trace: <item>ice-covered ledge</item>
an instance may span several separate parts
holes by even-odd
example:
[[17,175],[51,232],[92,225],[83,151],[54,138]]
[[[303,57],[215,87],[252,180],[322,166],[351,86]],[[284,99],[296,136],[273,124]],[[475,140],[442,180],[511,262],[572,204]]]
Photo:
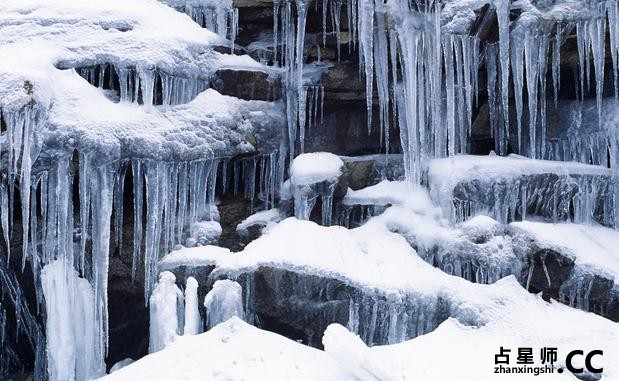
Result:
[[[93,1],[88,8],[73,1],[41,2],[32,0],[23,2],[6,2],[0,5],[0,86],[0,105],[7,128],[15,144],[29,145],[20,150],[35,158],[42,149],[45,155],[70,154],[74,148],[112,162],[123,157],[133,157],[172,161],[189,160],[227,156],[254,151],[263,134],[265,152],[274,150],[266,141],[275,140],[286,123],[282,104],[246,101],[223,96],[212,90],[199,93],[209,86],[209,77],[221,67],[272,72],[274,71],[248,57],[217,53],[214,48],[230,42],[197,25],[188,17],[157,1],[135,0],[129,8],[124,1]],[[163,99],[163,106],[151,106],[159,96]],[[111,94],[110,85],[119,93]]]
[[605,167],[580,163],[529,159],[515,154],[504,157],[494,155],[484,156],[459,155],[449,158],[431,160],[427,166],[425,178],[433,201],[441,206],[445,214],[453,221],[461,221],[475,215],[486,213],[498,221],[504,223],[518,219],[526,219],[527,215],[535,215],[554,222],[568,219],[571,213],[575,222],[586,223],[594,220],[605,225],[612,225],[614,220],[612,198],[605,196],[613,190],[612,171]]

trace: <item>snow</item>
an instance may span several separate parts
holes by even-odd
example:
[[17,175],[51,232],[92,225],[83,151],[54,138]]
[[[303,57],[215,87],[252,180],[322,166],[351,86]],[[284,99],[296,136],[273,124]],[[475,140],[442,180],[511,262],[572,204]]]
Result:
[[[460,239],[467,232],[473,236],[486,234],[496,228],[496,223],[487,217],[478,217],[462,225],[462,231],[441,226],[440,218],[433,223],[432,210],[425,209],[425,223],[418,201],[416,223],[410,221],[413,207],[394,206],[362,227],[350,230],[339,227],[323,227],[311,222],[289,218],[267,229],[266,234],[249,244],[242,252],[212,256],[208,264],[217,266],[211,276],[217,278],[223,276],[234,277],[266,267],[339,280],[366,293],[388,295],[396,299],[413,298],[426,307],[438,299],[449,306],[451,320],[425,323],[441,325],[433,332],[401,344],[363,351],[359,360],[359,343],[353,345],[351,357],[342,353],[339,345],[332,355],[349,367],[356,362],[363,364],[360,368],[375,374],[388,370],[394,379],[407,379],[413,375],[423,374],[425,379],[449,379],[458,372],[462,372],[462,379],[488,379],[492,376],[493,356],[500,346],[512,347],[531,346],[537,348],[545,346],[558,346],[560,355],[559,366],[569,350],[581,347],[586,350],[602,348],[607,354],[617,350],[619,330],[616,324],[599,316],[574,309],[555,302],[544,302],[539,295],[528,294],[512,275],[488,285],[471,283],[461,278],[449,275],[423,261],[400,234],[390,232],[392,228],[444,229],[443,236],[452,234],[452,239]],[[619,369],[607,359],[604,364],[605,377],[614,378]],[[458,359],[453,367],[440,366],[436,361],[444,361],[443,352]],[[396,367],[379,366],[388,359],[395,361]],[[555,379],[572,379],[567,375],[554,374]],[[441,238],[441,232],[427,235],[436,239]],[[366,361],[366,354],[380,358]],[[340,342],[326,340],[326,349],[329,354],[329,343]],[[488,367],[488,376],[479,370]],[[183,250],[200,252],[200,248]],[[366,320],[355,324],[369,324]],[[446,370],[440,374],[436,369]],[[575,326],[584,328],[575,331]],[[420,361],[409,361],[418,357]]]
[[207,245],[215,245],[220,237],[222,232],[222,228],[218,221],[201,221],[196,223],[191,226],[190,231],[191,237],[187,239],[191,241],[191,245],[188,244],[187,246],[194,246],[197,244],[202,246]]
[[207,321],[207,328],[210,329],[219,324],[228,320],[233,317],[244,319],[243,299],[241,286],[237,282],[227,279],[215,281],[212,288],[206,295],[204,301],[204,306],[206,310]]
[[512,154],[506,157],[493,155],[485,156],[459,155],[449,158],[432,160],[428,165],[428,179],[430,188],[439,192],[453,189],[458,183],[475,179],[484,179],[495,182],[505,179],[515,178],[526,175],[543,174],[572,175],[588,175],[608,176],[612,173],[606,168],[573,162],[569,162],[542,160],[535,160]]
[[197,248],[187,248],[183,247],[168,254],[159,262],[159,266],[162,271],[169,270],[182,266],[194,267],[205,266],[214,263],[214,258],[224,258],[232,253],[229,249],[210,245],[199,247],[199,251]]
[[279,380],[283,381],[294,380],[304,381],[325,380],[352,380],[356,379],[346,368],[324,352],[299,344],[274,333],[263,331],[248,324],[237,318],[231,319],[200,335],[180,338],[164,350],[147,356],[128,366],[102,379],[107,381],[143,379],[154,380],[170,380],[174,379],[193,380],[210,380],[215,381],[251,379],[256,380]]
[[574,258],[577,266],[595,273],[607,274],[614,279],[616,284],[619,282],[619,257],[617,253],[619,246],[619,233],[614,229],[598,226],[591,226],[568,223],[553,224],[529,221],[510,223],[516,232],[521,232],[532,238],[541,249],[552,249]]
[[325,152],[316,152],[299,155],[295,158],[290,168],[290,179],[293,186],[309,185],[325,181],[336,182],[342,172],[343,162],[339,157],[333,154]]
[[347,205],[378,205],[401,204],[405,202],[411,191],[409,184],[403,181],[393,181],[383,180],[377,184],[356,191],[349,188],[345,197],[343,203]]
[[[569,162],[529,159],[515,155],[504,157],[494,155],[484,156],[460,155],[454,157],[432,160],[428,163],[427,182],[433,200],[441,206],[444,212],[454,223],[481,213],[488,213],[502,224],[515,219],[518,213],[522,220],[527,219],[527,212],[533,209],[538,216],[555,221],[570,218],[569,209],[574,208],[574,221],[580,223],[591,223],[594,217],[601,223],[610,224],[613,218],[611,200],[605,196],[612,186],[610,169],[600,166]],[[604,213],[599,217],[595,215],[597,204],[596,200],[601,198],[604,204]]]
[[246,232],[248,228],[257,225],[264,226],[268,226],[273,223],[281,221],[282,216],[278,208],[274,208],[267,210],[258,212],[251,215],[246,218],[240,223],[237,225],[236,230],[239,232]]

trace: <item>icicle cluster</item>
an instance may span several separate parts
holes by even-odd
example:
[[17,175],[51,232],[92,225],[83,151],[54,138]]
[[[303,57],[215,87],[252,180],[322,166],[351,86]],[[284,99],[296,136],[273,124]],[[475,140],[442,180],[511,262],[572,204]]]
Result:
[[184,5],[182,10],[188,15],[197,23],[202,27],[214,32],[224,38],[229,38],[232,42],[232,49],[234,49],[234,43],[238,30],[238,9],[234,8],[232,1],[212,1],[211,4],[201,5],[196,6],[192,5]]
[[461,184],[453,190],[452,216],[453,222],[460,222],[477,215],[482,214],[487,215],[502,223],[526,219],[528,215],[534,215],[555,222],[570,220],[575,223],[590,224],[594,222],[609,226],[614,226],[614,203],[612,198],[606,196],[612,191],[613,184],[608,177],[580,175],[547,175],[537,178],[535,176],[501,180],[493,183],[486,182]]
[[116,64],[101,64],[93,67],[82,67],[77,69],[78,73],[92,85],[112,92],[116,101],[120,101],[138,103],[147,106],[157,105],[168,106],[188,103],[203,91],[209,88],[209,80],[198,76],[184,77],[169,74],[160,69],[141,67],[127,67]]

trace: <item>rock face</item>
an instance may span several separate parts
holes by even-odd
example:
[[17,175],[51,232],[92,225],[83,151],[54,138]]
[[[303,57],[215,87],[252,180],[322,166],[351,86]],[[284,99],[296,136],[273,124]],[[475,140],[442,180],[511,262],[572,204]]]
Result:
[[[431,108],[429,87],[413,99],[404,95],[407,57],[385,56],[381,68],[398,59],[401,67],[378,78],[363,78],[364,59],[382,56],[377,40],[398,20],[375,18],[375,45],[360,46],[357,26],[338,2],[310,2],[301,56],[296,59],[306,70],[299,87],[302,98],[291,100],[292,62],[283,62],[284,43],[274,47],[274,24],[273,0],[236,0],[225,10],[224,23],[210,26],[206,18],[218,10],[193,8],[179,0],[164,1],[180,13],[156,3],[128,10],[118,1],[85,13],[73,5],[65,9],[41,4],[39,13],[11,5],[0,6],[0,55],[8,59],[0,65],[0,253],[12,252],[8,266],[0,265],[0,290],[17,300],[0,306],[0,322],[7,332],[16,332],[19,320],[27,324],[0,352],[0,379],[24,370],[40,380],[46,365],[42,332],[46,318],[33,313],[46,306],[37,291],[37,275],[46,261],[62,256],[79,267],[79,277],[95,288],[93,319],[109,324],[109,347],[106,368],[128,357],[136,359],[148,353],[149,310],[145,302],[158,274],[158,259],[177,246],[218,245],[238,252],[261,235],[261,228],[253,226],[243,235],[236,226],[256,211],[279,208],[283,217],[294,215],[324,224],[360,225],[390,205],[344,205],[347,190],[361,190],[385,180],[402,180],[411,172],[409,157],[413,152],[425,161],[433,155],[408,147],[409,139],[430,140],[418,133],[402,138],[407,121],[381,109],[385,88],[394,110],[422,100],[414,118],[422,127],[431,124],[420,115]],[[543,159],[572,160],[601,166],[596,173],[525,172],[504,177],[472,176],[443,189],[429,174],[424,180],[455,224],[485,212],[503,224],[531,216],[554,222],[563,220],[617,226],[611,195],[614,191],[609,132],[618,124],[617,100],[603,99],[604,114],[598,114],[596,96],[613,96],[613,54],[603,55],[605,79],[596,86],[584,86],[584,70],[600,64],[599,56],[581,57],[582,46],[577,45],[578,28],[564,35],[556,68],[521,86],[535,88],[548,106],[554,102],[552,76],[560,85],[554,112],[539,115],[537,125],[547,128],[541,148]],[[252,299],[248,317],[264,328],[320,348],[322,334],[330,322],[349,324],[352,316],[375,323],[373,327],[353,327],[369,343],[383,344],[394,340],[385,319],[413,310],[431,323],[401,327],[401,338],[410,338],[434,328],[448,317],[449,305],[438,297],[432,310],[419,312],[413,299],[404,299],[393,313],[389,298],[368,293],[338,281],[265,266],[238,279]],[[519,252],[498,265],[485,257],[496,243],[500,253],[509,250],[516,233],[504,232],[423,248],[418,237],[405,236],[421,257],[443,271],[479,283],[490,283],[511,274],[529,291],[619,321],[619,292],[613,277],[594,272],[584,273],[569,253],[537,246],[534,240],[520,243]],[[448,51],[466,59],[439,73],[454,76],[450,87],[470,98],[471,106],[451,104],[454,121],[468,113],[473,120],[459,151],[476,154],[502,150],[504,154],[518,152],[530,135],[517,127],[530,125],[529,111],[540,108],[508,87],[508,135],[501,143],[497,131],[499,74],[500,59],[492,72],[490,59],[475,60],[498,46],[503,22],[489,3],[455,13],[447,6],[444,26],[457,35]],[[283,197],[288,165],[287,144],[300,152],[330,152],[341,157],[343,165],[337,178],[290,186],[297,199]],[[202,300],[214,282],[208,268],[177,270],[177,282],[182,288],[188,275],[196,276],[201,284],[197,297]],[[304,140],[289,141],[291,119],[295,125],[302,116],[289,114],[302,107]],[[190,237],[193,226],[219,226],[216,234]],[[479,80],[457,78],[471,74],[459,69],[476,61]],[[498,15],[516,23],[527,10],[518,8]],[[528,53],[521,57],[527,75],[534,70]],[[544,23],[547,36],[562,31]],[[588,85],[594,82],[594,71],[586,74]],[[469,171],[482,173],[478,161]],[[48,18],[36,19],[41,12],[51,12]]]

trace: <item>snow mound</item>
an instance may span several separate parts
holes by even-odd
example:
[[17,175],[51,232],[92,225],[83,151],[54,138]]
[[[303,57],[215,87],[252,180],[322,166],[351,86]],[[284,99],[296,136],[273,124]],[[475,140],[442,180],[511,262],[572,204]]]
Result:
[[322,152],[302,154],[295,158],[290,168],[291,183],[295,186],[314,184],[324,181],[336,181],[341,174],[344,163],[339,157],[331,153]]
[[202,380],[220,381],[231,380],[305,380],[309,381],[320,380],[356,380],[353,374],[326,353],[297,343],[276,334],[258,329],[235,317],[203,334],[178,338],[175,342],[162,351],[149,355],[101,379],[102,380]]

